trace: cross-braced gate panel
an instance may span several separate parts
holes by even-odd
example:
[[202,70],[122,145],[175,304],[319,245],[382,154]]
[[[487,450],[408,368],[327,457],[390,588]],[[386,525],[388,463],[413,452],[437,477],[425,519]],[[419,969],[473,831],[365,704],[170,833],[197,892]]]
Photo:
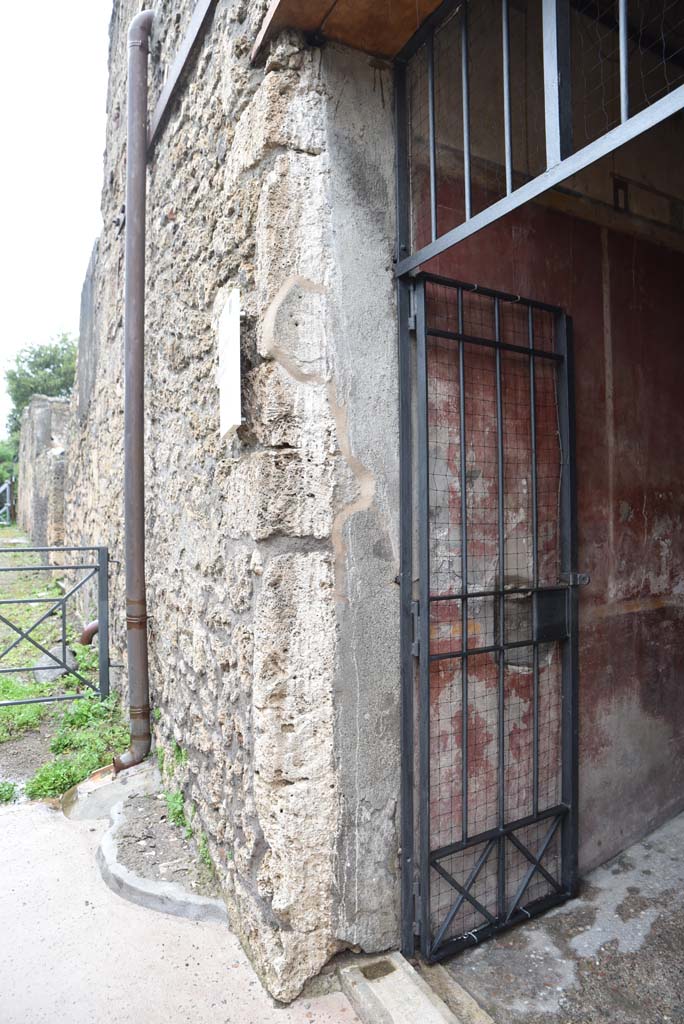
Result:
[[414,284],[417,349],[417,444],[420,595],[414,606],[415,652],[418,658],[419,928],[423,955],[432,960],[476,942],[573,894],[576,873],[574,640],[575,624],[572,475],[567,319],[559,309],[423,274]]

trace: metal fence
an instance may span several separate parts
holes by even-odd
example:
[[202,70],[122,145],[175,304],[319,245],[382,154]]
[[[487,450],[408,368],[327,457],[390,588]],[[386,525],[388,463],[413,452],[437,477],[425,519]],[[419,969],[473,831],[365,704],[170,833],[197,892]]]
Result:
[[[11,675],[61,669],[80,690],[66,693],[42,694],[21,699],[0,701],[0,707],[40,703],[51,703],[81,699],[89,692],[96,692],[103,699],[109,695],[109,605],[108,588],[109,556],[107,547],[0,547],[0,558],[4,562],[8,556],[17,556],[17,564],[0,565],[0,579],[11,573],[46,573],[46,578],[55,573],[70,573],[76,579],[60,596],[0,597],[0,623],[14,638],[0,649],[0,675]],[[70,657],[68,634],[69,604],[73,607],[76,597],[91,580],[96,580],[97,589],[99,669],[97,685],[87,678]],[[42,666],[30,665],[8,666],[5,659],[23,643],[28,644],[46,659]],[[12,620],[19,617],[12,609],[29,605],[38,605],[38,616],[28,627]],[[35,638],[36,630],[53,618],[57,618],[56,644]],[[39,564],[32,564],[28,556],[47,555]],[[69,556],[67,563],[50,562],[50,557]]]

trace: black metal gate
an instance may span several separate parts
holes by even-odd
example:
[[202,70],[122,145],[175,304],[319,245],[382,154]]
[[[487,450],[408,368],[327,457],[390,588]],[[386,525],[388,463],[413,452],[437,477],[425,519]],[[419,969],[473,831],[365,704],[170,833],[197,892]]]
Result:
[[[559,308],[425,274],[401,282],[404,319],[402,363],[404,688],[403,946],[410,953],[419,934],[422,956],[434,961],[573,896],[577,872],[577,712],[576,661],[577,585],[586,581],[576,573],[570,320]],[[414,526],[418,558],[412,556]]]

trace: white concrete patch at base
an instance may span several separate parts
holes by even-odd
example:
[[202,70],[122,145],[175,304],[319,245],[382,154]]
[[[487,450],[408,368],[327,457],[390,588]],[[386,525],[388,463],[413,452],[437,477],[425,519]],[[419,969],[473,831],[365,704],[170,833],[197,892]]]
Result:
[[431,989],[399,951],[378,957],[367,957],[360,963],[345,964],[339,968],[341,987],[363,1024],[461,1024],[447,1006]]
[[66,792],[61,799],[61,806],[65,815],[72,820],[94,820],[109,818],[113,807],[128,796],[153,794],[159,792],[161,785],[161,777],[155,762],[148,760],[115,776],[111,766],[106,766],[95,771],[89,777]]

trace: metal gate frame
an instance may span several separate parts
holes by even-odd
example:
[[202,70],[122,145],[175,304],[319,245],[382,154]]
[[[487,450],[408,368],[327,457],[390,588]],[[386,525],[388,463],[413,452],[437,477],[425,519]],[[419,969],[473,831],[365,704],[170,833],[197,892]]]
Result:
[[[452,950],[434,950],[429,929],[429,845],[415,843],[427,814],[425,791],[416,802],[416,783],[427,778],[425,729],[429,725],[425,667],[422,663],[416,700],[416,653],[430,643],[428,616],[419,617],[420,633],[414,646],[415,572],[414,551],[426,565],[425,532],[417,546],[414,534],[427,494],[427,470],[421,424],[425,422],[425,321],[420,315],[421,268],[435,257],[542,194],[684,108],[684,85],[678,86],[634,114],[630,106],[628,66],[630,27],[626,0],[618,1],[614,27],[619,33],[620,116],[618,125],[578,150],[572,150],[572,99],[569,88],[570,46],[569,16],[575,0],[542,0],[544,123],[546,142],[546,170],[527,180],[514,177],[511,152],[509,0],[501,2],[506,195],[477,213],[471,213],[468,14],[461,19],[461,61],[465,220],[443,233],[439,231],[437,201],[435,81],[435,32],[459,6],[467,12],[468,0],[444,0],[395,59],[395,101],[397,237],[395,263],[399,335],[400,502],[401,714],[401,853],[402,951],[412,956],[419,935],[421,953],[431,960]],[[577,550],[574,466],[574,405],[571,321],[559,310],[557,336],[564,369],[559,386],[560,411],[564,422],[562,564],[568,590],[568,637],[562,644],[563,692],[563,802],[564,806],[562,891],[555,901],[573,896],[577,883],[578,678],[577,587],[588,580],[576,571]],[[412,250],[408,121],[408,61],[425,45],[427,68],[427,150],[429,165],[430,238],[422,247]],[[414,478],[414,441],[416,433],[424,457],[419,461],[417,487]],[[419,574],[422,603],[430,593],[423,571]],[[491,933],[514,922],[494,922]],[[416,731],[416,709],[422,715]]]
[[[577,884],[577,779],[578,773],[577,586],[587,581],[576,570],[577,551],[574,464],[574,409],[571,322],[563,311],[537,302],[425,274],[399,280],[399,303],[401,336],[400,369],[401,488],[402,728],[402,951],[412,956],[419,935],[421,955],[430,962],[475,943],[575,895]],[[468,884],[458,885],[435,864],[437,859],[430,847],[429,791],[430,779],[430,645],[429,512],[427,373],[426,349],[429,326],[426,321],[425,287],[429,281],[458,289],[460,309],[464,290],[473,290],[492,298],[498,312],[500,302],[519,302],[554,313],[555,352],[535,351],[532,330],[527,348],[502,342],[479,339],[474,343],[488,345],[496,351],[497,401],[497,458],[499,469],[498,529],[499,563],[502,567],[503,507],[501,499],[504,436],[501,414],[501,351],[513,351],[529,356],[533,387],[535,359],[553,359],[558,368],[557,390],[561,449],[560,534],[560,584],[552,590],[565,593],[566,617],[562,632],[554,638],[560,643],[562,683],[561,728],[562,740],[561,805],[539,812],[536,797],[533,816],[513,822],[507,821],[501,795],[498,828],[477,836],[464,835],[462,843],[452,844],[453,852],[485,842],[485,849],[468,882],[474,884],[479,869],[497,847],[500,898],[496,915],[475,933],[444,941],[447,928],[441,928],[435,940],[430,923],[431,873],[434,867],[455,888],[456,908],[471,899]],[[544,874],[541,858],[558,825],[561,829],[561,875],[551,895],[523,907],[523,895],[537,870]],[[507,836],[531,863],[513,905],[506,907],[504,873]],[[535,856],[517,841],[513,831],[544,820],[551,822],[545,845]],[[502,613],[499,622],[499,702],[503,692],[503,653],[506,648]],[[542,642],[538,625],[541,588],[534,587],[534,649]],[[418,528],[419,600],[414,593],[414,532]],[[499,791],[503,793],[503,746],[499,745]],[[467,518],[462,518],[461,550],[467,550]],[[414,434],[417,445],[417,491],[414,496]],[[500,569],[499,601],[504,601],[503,574]],[[535,788],[537,792],[538,764],[535,752]],[[418,807],[413,801],[417,781]],[[466,581],[462,591],[470,598]],[[533,497],[536,525],[536,493]],[[416,675],[418,699],[415,707]]]

